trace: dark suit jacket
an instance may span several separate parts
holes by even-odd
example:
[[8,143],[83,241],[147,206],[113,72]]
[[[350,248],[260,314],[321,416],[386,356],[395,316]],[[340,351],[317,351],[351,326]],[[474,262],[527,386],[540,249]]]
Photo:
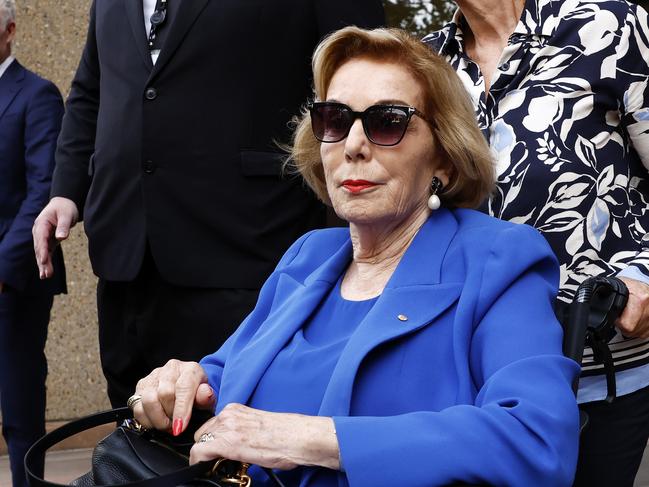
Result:
[[54,84],[27,70],[14,60],[0,80],[0,282],[22,292],[55,294],[65,292],[65,274],[60,247],[54,252],[55,278],[39,281],[32,240],[31,230],[35,219],[47,202],[49,194],[54,161],[54,152],[63,114],[63,105],[60,93]]
[[384,21],[381,0],[185,0],[169,3],[177,8],[155,68],[147,51],[141,0],[94,0],[86,45],[72,86],[58,146],[52,195],[72,198],[83,213],[93,269],[102,279],[128,281],[138,274],[147,239],[162,278],[179,285],[236,288],[259,288],[289,244],[306,230],[323,224],[324,210],[296,177],[280,177],[282,158],[275,141],[288,141],[288,122],[310,95],[310,57],[319,39],[328,32],[349,23],[375,27]]

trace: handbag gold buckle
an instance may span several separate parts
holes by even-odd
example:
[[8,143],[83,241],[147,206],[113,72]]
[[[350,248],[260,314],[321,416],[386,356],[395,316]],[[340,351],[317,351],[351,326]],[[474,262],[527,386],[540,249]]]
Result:
[[122,427],[126,428],[137,433],[142,433],[146,431],[148,431],[148,429],[142,426],[136,419],[132,418],[128,419],[125,419],[122,424]]
[[[211,473],[212,475],[217,477],[220,482],[236,485],[243,487],[250,487],[252,483],[251,477],[248,475],[247,471],[250,466],[249,463],[233,461],[223,458],[219,458],[212,468]],[[236,472],[230,473],[223,468],[228,464],[232,464],[236,465]]]

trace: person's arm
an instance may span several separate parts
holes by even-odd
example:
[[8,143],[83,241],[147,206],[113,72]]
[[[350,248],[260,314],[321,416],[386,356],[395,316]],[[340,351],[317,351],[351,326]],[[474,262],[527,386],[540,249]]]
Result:
[[90,17],[86,43],[76,72],[72,82],[70,94],[66,102],[66,110],[55,156],[56,164],[52,184],[51,197],[63,197],[73,201],[81,213],[90,184],[89,169],[89,162],[94,150],[97,121],[100,99],[100,72],[95,30],[96,20],[96,6],[94,0],[90,10]]
[[[190,463],[222,457],[251,463],[271,468],[290,469],[300,465],[320,466],[333,469],[339,469],[339,449],[332,418],[285,413],[274,413],[255,409],[239,404],[217,405],[216,415],[195,432],[196,443],[191,450]],[[310,231],[295,242],[286,252],[262,288],[255,308],[235,332],[216,353],[203,358],[200,363],[208,378],[209,385],[218,395],[223,370],[231,354],[236,354],[253,337],[277,303],[276,290],[280,276],[290,268],[311,267],[309,253],[300,256],[300,249],[315,231]],[[209,434],[210,441],[203,441],[200,436]]]
[[262,288],[255,308],[239,327],[216,352],[203,358],[199,363],[174,360],[155,370],[138,382],[135,392],[143,400],[134,407],[135,416],[144,426],[169,431],[177,435],[184,431],[189,423],[194,406],[205,409],[213,409],[218,396],[223,369],[233,349],[239,349],[253,336],[272,308],[277,284],[280,275],[290,265],[304,243],[313,234],[313,230],[300,238],[288,249]]
[[[397,484],[419,486],[451,484],[458,481],[492,485],[537,485],[570,486],[576,465],[578,442],[578,411],[570,383],[579,371],[579,365],[561,355],[562,331],[551,308],[558,280],[557,265],[546,242],[529,227],[520,226],[509,230],[493,242],[480,280],[466,280],[465,289],[475,289],[478,297],[472,314],[475,328],[468,348],[471,376],[478,392],[474,404],[453,406],[438,412],[423,411],[391,417],[334,417],[342,464],[351,487],[361,485],[385,486]],[[470,329],[460,328],[453,333],[470,333]],[[449,364],[449,373],[454,373],[453,365]]]
[[649,84],[646,80],[649,76],[649,32],[648,28],[649,16],[645,10],[634,6],[629,6],[629,10],[620,31],[616,51],[617,62],[615,76],[619,79],[622,90],[620,97],[622,121],[630,137],[632,146],[639,156],[644,166],[649,170]]
[[53,174],[50,201],[37,218],[32,229],[35,253],[41,279],[51,277],[54,271],[51,258],[55,247],[59,242],[68,238],[70,230],[82,217],[82,211],[90,185],[89,166],[90,158],[94,151],[94,146],[100,98],[100,73],[95,31],[95,16],[96,6],[94,0],[90,10],[90,18],[86,42],[79,65],[72,83],[70,94],[66,102],[66,109],[55,155],[56,166]]
[[[645,168],[649,169],[649,85],[647,81],[649,74],[649,36],[647,11],[630,5],[627,15],[621,21],[621,27],[617,37],[615,57],[616,67],[615,71],[616,83],[621,87],[620,100],[622,123],[630,137],[631,149],[636,152]],[[649,276],[649,248],[643,247],[629,263],[629,267],[618,274],[629,290],[629,300],[622,314],[616,323],[624,335],[644,338],[649,337]],[[646,200],[649,195],[643,195]]]
[[33,266],[32,227],[37,216],[48,200],[54,163],[54,153],[63,115],[63,102],[58,90],[52,83],[46,82],[31,94],[26,110],[24,122],[24,156],[26,192],[24,199],[8,230],[0,241],[0,283],[8,285],[19,290],[24,288]]

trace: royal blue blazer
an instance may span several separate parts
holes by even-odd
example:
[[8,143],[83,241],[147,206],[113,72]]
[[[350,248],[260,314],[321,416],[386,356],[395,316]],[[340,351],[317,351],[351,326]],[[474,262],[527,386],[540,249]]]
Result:
[[[348,340],[326,389],[318,415],[334,417],[343,470],[338,476],[340,486],[438,486],[459,481],[494,485],[571,486],[577,458],[579,412],[570,386],[580,367],[562,355],[562,330],[551,307],[558,287],[558,265],[546,241],[531,227],[500,221],[471,210],[439,210],[422,226],[374,306]],[[300,328],[351,262],[352,248],[348,229],[336,228],[307,233],[289,249],[263,287],[255,309],[220,350],[200,361],[218,395],[217,414],[227,403],[247,403],[271,361]]]

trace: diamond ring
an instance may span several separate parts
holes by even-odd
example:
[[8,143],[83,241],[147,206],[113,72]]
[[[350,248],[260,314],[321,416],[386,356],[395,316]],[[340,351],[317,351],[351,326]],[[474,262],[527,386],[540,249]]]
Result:
[[202,443],[210,441],[212,441],[215,439],[214,435],[210,432],[206,432],[201,435],[198,440],[198,443]]

